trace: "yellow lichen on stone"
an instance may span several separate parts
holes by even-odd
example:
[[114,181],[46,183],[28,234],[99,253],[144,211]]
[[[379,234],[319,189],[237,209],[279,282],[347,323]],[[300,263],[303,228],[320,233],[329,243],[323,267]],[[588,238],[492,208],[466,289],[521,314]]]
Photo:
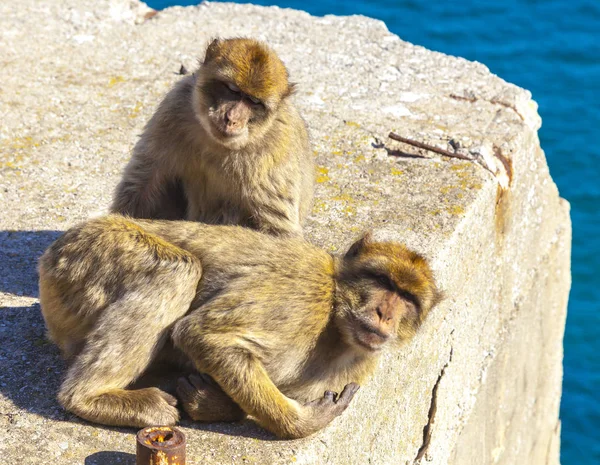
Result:
[[356,213],[356,208],[350,205],[346,205],[342,210],[342,212],[346,214],[346,216],[354,216]]
[[457,163],[452,165],[450,168],[453,171],[461,171],[466,169],[470,167],[471,165],[471,163],[467,162],[460,162],[462,163]]
[[7,162],[0,161],[0,168],[14,169],[12,170],[20,169],[11,161],[5,161]]
[[2,144],[2,146],[12,149],[24,149],[34,147],[39,147],[41,144],[33,139],[30,135],[25,137],[10,139]]
[[136,118],[139,114],[143,106],[142,102],[138,101],[137,101],[135,105],[129,113],[129,118]]
[[108,83],[108,87],[111,88],[115,86],[116,84],[120,83],[125,82],[125,79],[121,76],[115,76],[111,78],[110,79]]
[[364,155],[359,155],[354,158],[354,163],[359,163],[366,160]]
[[20,170],[20,163],[24,161],[25,157],[30,155],[30,149],[38,147],[42,144],[35,140],[31,136],[24,137],[5,140],[0,140],[0,169],[4,168],[17,171]]
[[330,178],[328,174],[329,172],[329,168],[322,166],[318,166],[316,169],[317,174],[316,181],[318,183],[322,183],[326,182],[330,180]]
[[331,197],[331,201],[336,202],[342,202],[342,208],[338,210],[345,214],[347,216],[352,216],[356,214],[356,207],[353,205],[357,202],[353,197],[347,194],[342,194],[335,196]]
[[319,213],[325,211],[327,206],[326,202],[325,202],[322,200],[316,200],[313,205],[312,212],[315,213]]
[[362,127],[359,125],[361,124],[351,121],[345,121],[345,124],[348,126],[358,128]]
[[398,169],[394,167],[391,167],[390,172],[393,176],[399,176],[405,173],[404,172],[404,171]]
[[458,179],[458,184],[445,186],[440,190],[444,194],[448,194],[452,189],[469,190],[478,190],[482,188],[482,184],[475,174],[473,164],[468,162],[464,162],[462,163],[457,163],[450,166],[450,170],[454,172]]
[[355,201],[355,199],[351,196],[348,194],[341,194],[331,198],[331,200],[336,201],[340,201],[350,203]]
[[464,207],[463,207],[459,205],[453,205],[446,208],[446,210],[447,212],[453,215],[463,215],[465,212]]

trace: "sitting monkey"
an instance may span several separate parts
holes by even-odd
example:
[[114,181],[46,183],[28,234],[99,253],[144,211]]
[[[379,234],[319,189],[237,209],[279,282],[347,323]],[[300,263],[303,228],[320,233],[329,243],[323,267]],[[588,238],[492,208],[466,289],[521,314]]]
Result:
[[202,421],[231,421],[251,415],[258,423],[282,438],[301,438],[326,426],[347,407],[358,387],[374,369],[380,351],[391,342],[410,340],[440,296],[426,259],[397,243],[374,241],[367,233],[342,256],[332,256],[300,238],[268,236],[239,226],[211,226],[193,222],[137,220],[114,215],[85,222],[71,229],[51,245],[39,261],[40,301],[49,336],[72,362],[58,394],[60,403],[68,410],[92,422],[122,426],[173,425],[179,418],[175,398],[157,388],[125,389],[162,355],[180,350],[202,375],[179,379],[178,394],[190,417]]
[[208,223],[242,225],[275,235],[287,234],[300,235],[302,223],[310,209],[314,186],[314,163],[305,123],[289,99],[294,90],[294,84],[289,83],[287,70],[277,55],[263,43],[249,39],[216,39],[207,47],[204,61],[194,74],[183,78],[167,95],[145,128],[114,196],[112,212],[139,218],[162,219],[184,219]]

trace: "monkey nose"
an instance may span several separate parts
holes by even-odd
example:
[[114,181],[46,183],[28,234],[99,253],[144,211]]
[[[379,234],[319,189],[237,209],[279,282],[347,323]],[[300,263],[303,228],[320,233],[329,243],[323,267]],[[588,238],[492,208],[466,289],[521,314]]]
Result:
[[383,323],[389,323],[391,319],[392,321],[392,316],[387,312],[386,312],[379,306],[377,307],[376,308],[376,313],[380,322]]
[[242,131],[243,127],[240,123],[240,122],[226,118],[225,124],[223,132],[227,135],[231,136],[239,134]]

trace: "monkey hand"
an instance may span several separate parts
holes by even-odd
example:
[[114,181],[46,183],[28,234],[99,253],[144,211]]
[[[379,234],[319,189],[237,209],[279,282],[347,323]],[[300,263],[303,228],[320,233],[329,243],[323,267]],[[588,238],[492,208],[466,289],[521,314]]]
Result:
[[326,391],[322,398],[310,402],[304,405],[312,412],[308,424],[309,433],[305,435],[311,434],[325,427],[335,418],[340,415],[349,405],[352,399],[361,386],[355,383],[348,383],[340,394],[330,391]]
[[242,419],[246,416],[245,412],[231,399],[209,375],[201,373],[190,375],[187,379],[183,377],[178,379],[177,394],[185,411],[193,420],[205,422],[212,422],[223,421],[227,422],[238,421]]

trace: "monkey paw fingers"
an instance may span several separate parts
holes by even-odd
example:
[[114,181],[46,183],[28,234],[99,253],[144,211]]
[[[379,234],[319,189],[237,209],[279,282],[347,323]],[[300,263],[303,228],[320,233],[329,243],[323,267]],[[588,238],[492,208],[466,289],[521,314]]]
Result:
[[344,410],[347,408],[354,396],[360,388],[359,384],[353,383],[348,383],[344,388],[342,392],[335,401],[336,405]]
[[193,420],[206,422],[225,421],[237,421],[242,419],[246,416],[243,411],[219,386],[211,377],[205,374],[193,374],[187,378],[182,378],[178,379],[177,393],[184,409]]
[[148,388],[148,391],[144,394],[145,400],[149,405],[145,413],[143,422],[145,426],[158,425],[163,425],[167,426],[176,424],[179,419],[179,412],[176,407],[177,403],[177,399],[165,392],[157,388]]
[[177,406],[177,398],[163,391],[160,391],[159,394],[170,406],[175,407]]
[[322,397],[305,405],[311,409],[313,418],[311,422],[313,428],[319,429],[330,423],[333,419],[341,414],[345,410],[360,387],[358,384],[350,383],[344,387],[343,391],[339,395],[332,391],[326,391]]

